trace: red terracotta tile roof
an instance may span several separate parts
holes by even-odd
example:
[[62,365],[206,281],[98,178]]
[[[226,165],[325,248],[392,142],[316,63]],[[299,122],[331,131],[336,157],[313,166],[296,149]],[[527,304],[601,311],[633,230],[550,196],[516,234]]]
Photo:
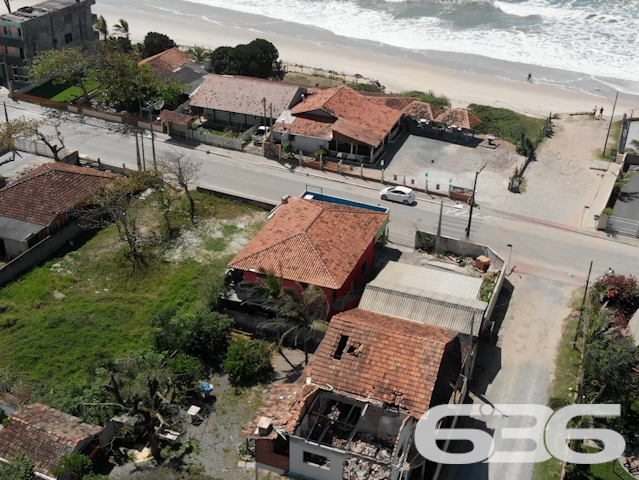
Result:
[[429,103],[418,101],[414,101],[403,109],[403,114],[412,117],[418,120],[423,119],[430,121],[434,120],[438,116],[443,112],[443,111],[434,107]]
[[102,431],[104,427],[85,423],[81,419],[40,404],[34,404],[26,407],[12,415],[8,426],[0,430],[0,457],[7,461],[19,453],[25,453],[34,463],[36,471],[51,476],[63,456],[73,453],[80,442]]
[[380,96],[366,95],[366,98],[370,101],[382,105],[384,105],[397,110],[403,111],[407,106],[416,101],[415,97],[408,97],[386,96]]
[[148,64],[153,69],[156,74],[161,75],[172,71],[188,63],[196,60],[193,57],[187,53],[182,51],[177,47],[172,48],[164,51],[152,56],[139,61],[139,64]]
[[[461,351],[456,332],[358,309],[353,309],[334,316],[322,342],[302,376],[311,378],[312,384],[323,385],[328,384],[338,391],[397,405],[409,410],[412,415],[420,416],[436,403],[447,402],[459,372],[461,361],[450,361],[444,356],[460,359]],[[343,351],[340,358],[334,358],[341,340]]]
[[266,99],[266,114],[270,114],[270,104],[272,104],[273,117],[277,118],[283,111],[288,110],[306,89],[302,87],[269,80],[239,76],[209,74],[190,100],[190,105],[206,109],[213,109],[239,113],[261,117],[265,115],[262,99]]
[[450,125],[454,125],[466,129],[471,129],[481,123],[481,120],[468,110],[459,108],[449,108],[436,117],[434,121]]
[[236,256],[230,263],[230,267],[247,271],[251,269],[272,272],[286,279],[332,289],[339,289],[345,282],[387,218],[388,214],[362,208],[294,197],[289,197],[288,202],[279,206],[271,219],[264,227]]
[[99,170],[60,163],[43,164],[0,190],[0,216],[12,218],[44,226],[50,225],[55,219],[57,214],[67,211],[73,207],[86,200],[98,189],[110,179],[117,177],[117,175]]
[[[260,407],[242,431],[242,437],[249,438],[274,439],[277,435],[277,430],[292,434],[305,413],[308,406],[319,389],[319,387],[296,382],[291,384],[277,384],[264,396]],[[255,432],[262,417],[270,418],[274,429],[268,435],[261,435]]]
[[[401,111],[372,101],[367,97],[348,87],[342,86],[328,89],[314,95],[309,95],[300,103],[291,109],[291,113],[297,117],[306,118],[314,122],[318,122],[317,117],[323,117],[327,119],[323,122],[333,120],[332,131],[367,145],[377,147],[400,119],[402,115]],[[318,129],[307,123],[296,127],[299,135],[315,136],[312,134]],[[291,129],[296,124],[297,118],[292,124]]]
[[186,115],[172,111],[168,110],[162,110],[159,114],[160,120],[165,121],[176,124],[184,125],[188,125],[192,121],[194,117],[190,115]]

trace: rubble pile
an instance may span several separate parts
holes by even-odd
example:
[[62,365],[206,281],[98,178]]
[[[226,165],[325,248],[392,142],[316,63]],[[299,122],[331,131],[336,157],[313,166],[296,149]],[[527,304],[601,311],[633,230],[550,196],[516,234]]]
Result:
[[343,480],[390,480],[391,476],[391,469],[365,460],[353,457],[345,461],[343,471]]
[[393,446],[388,442],[383,441],[377,437],[371,434],[357,434],[351,442],[348,450],[354,453],[377,459],[384,462],[391,462]]

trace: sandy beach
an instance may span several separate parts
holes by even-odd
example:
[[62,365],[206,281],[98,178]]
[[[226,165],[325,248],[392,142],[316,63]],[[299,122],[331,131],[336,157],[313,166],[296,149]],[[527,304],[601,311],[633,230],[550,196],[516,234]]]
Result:
[[[180,45],[199,45],[208,48],[249,42],[258,37],[271,41],[278,49],[282,60],[293,63],[351,74],[359,73],[365,77],[377,79],[389,93],[413,90],[430,91],[449,97],[455,107],[476,103],[507,108],[530,115],[545,116],[550,113],[591,111],[595,105],[604,105],[604,115],[612,113],[612,106],[606,99],[599,96],[539,84],[507,80],[490,75],[465,72],[406,58],[400,55],[386,54],[364,48],[346,47],[326,42],[312,42],[298,38],[301,33],[293,31],[286,35],[276,34],[265,30],[274,27],[260,29],[259,19],[271,20],[264,17],[251,15],[250,21],[243,22],[244,15],[225,10],[208,7],[201,14],[179,15],[143,10],[143,6],[107,5],[98,1],[92,11],[98,15],[103,15],[111,26],[123,17],[129,23],[132,41],[139,42],[148,31],[155,31],[165,33]],[[614,114],[619,117],[626,110],[639,108],[639,98],[621,94]],[[33,3],[25,0],[17,0],[11,3],[14,9]],[[218,18],[215,14],[224,15],[224,26],[205,18]],[[229,18],[233,18],[235,23],[229,22]]]

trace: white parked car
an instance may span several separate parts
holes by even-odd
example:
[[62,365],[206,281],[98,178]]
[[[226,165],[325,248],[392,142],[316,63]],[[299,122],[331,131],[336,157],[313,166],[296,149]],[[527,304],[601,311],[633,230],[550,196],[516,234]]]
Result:
[[259,145],[263,143],[264,139],[268,136],[270,132],[270,128],[266,126],[259,126],[256,131],[252,138],[254,145]]
[[415,193],[411,188],[400,186],[395,187],[388,187],[380,191],[380,198],[383,200],[388,200],[402,203],[406,205],[413,204],[415,201]]

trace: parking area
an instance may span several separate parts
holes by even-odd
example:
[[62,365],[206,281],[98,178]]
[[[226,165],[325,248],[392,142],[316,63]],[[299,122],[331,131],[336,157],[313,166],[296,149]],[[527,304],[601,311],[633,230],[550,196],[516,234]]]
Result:
[[515,168],[523,163],[523,158],[517,154],[513,145],[503,142],[495,149],[479,146],[477,141],[467,144],[450,143],[438,139],[415,135],[405,132],[395,143],[390,145],[384,160],[385,178],[390,179],[394,176],[401,182],[406,174],[406,183],[409,187],[414,179],[414,185],[423,188],[427,179],[429,190],[448,191],[448,184],[468,188],[472,188],[476,171],[487,165],[482,173],[482,182],[481,193],[490,197],[497,192],[507,191],[508,181]]

